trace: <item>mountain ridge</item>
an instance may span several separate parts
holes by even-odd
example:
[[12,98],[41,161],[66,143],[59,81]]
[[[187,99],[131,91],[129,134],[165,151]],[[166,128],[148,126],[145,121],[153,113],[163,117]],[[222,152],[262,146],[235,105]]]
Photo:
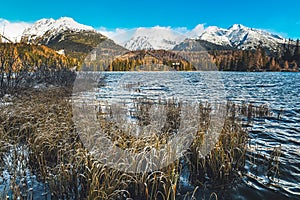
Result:
[[62,17],[56,20],[52,18],[46,19],[48,18],[44,18],[37,21],[30,27],[25,29],[22,34],[21,41],[28,42],[33,42],[39,38],[44,36],[47,35],[49,39],[55,35],[61,32],[68,30],[76,31],[77,32],[84,31],[88,31],[95,32],[95,28],[94,30],[91,26],[80,24],[73,19],[68,17]]
[[101,43],[104,41],[112,47],[110,48],[122,48],[111,40],[105,36],[95,30],[93,27],[84,25],[77,22],[73,19],[68,17],[63,17],[56,20],[52,19],[42,19],[37,21],[30,27],[24,30],[21,40],[22,43],[38,44],[45,45],[55,50],[60,52],[64,52],[66,55],[79,60],[81,64],[89,53]]
[[[270,64],[273,58],[276,64],[272,64],[276,69],[283,68],[287,70],[290,68],[296,69],[295,61],[299,66],[299,61],[295,52],[298,48],[299,41],[287,40],[280,36],[266,31],[247,27],[240,24],[235,24],[227,28],[220,28],[216,26],[210,26],[206,28],[200,25],[196,26],[194,30],[188,31],[186,30],[176,31],[170,27],[162,27],[158,26],[150,28],[138,28],[134,31],[130,30],[131,38],[123,42],[121,47],[117,42],[100,33],[92,27],[81,24],[71,18],[63,17],[56,20],[51,18],[39,20],[30,27],[24,30],[21,42],[38,45],[45,45],[72,58],[79,60],[79,67],[84,65],[85,68],[91,68],[95,69],[108,64],[116,56],[129,51],[144,50],[161,50],[190,51],[190,52],[201,51],[216,55],[212,58],[220,65],[220,69],[238,70],[242,64],[255,66],[249,70],[257,70],[256,62],[245,62],[251,58],[252,52],[240,53],[236,53],[232,51],[261,51],[260,55],[257,54],[255,59],[259,59],[263,58],[267,62],[257,62],[259,66]],[[220,51],[221,55],[215,51]],[[235,54],[237,56],[229,56]]]
[[[233,48],[245,50],[246,49],[255,49],[260,46],[264,46],[271,51],[277,51],[279,45],[287,43],[288,40],[279,35],[268,32],[264,30],[247,27],[241,24],[234,24],[227,28],[222,28],[215,26],[209,26],[205,28],[200,24],[191,30],[182,30],[169,27],[164,27],[156,26],[149,28],[142,27],[136,28],[134,31],[130,30],[126,30],[129,34],[128,39],[121,41],[115,36],[112,38],[114,42],[130,50],[153,49],[159,49],[172,50],[177,45],[181,44],[186,39],[203,40],[217,45],[226,46],[230,46]],[[62,17],[56,20],[52,18],[44,18],[37,21],[29,27],[25,26],[21,36],[14,36],[14,38],[22,38],[18,41],[25,42],[39,43],[42,39],[42,44],[47,44],[53,37],[59,33],[67,30],[71,30],[78,33],[83,32],[99,33],[103,35],[101,30],[97,30],[93,27],[81,24],[69,17]]]
[[[200,40],[212,43],[216,45],[222,46],[226,47],[229,46],[235,49],[248,50],[254,50],[259,47],[263,47],[272,51],[277,51],[279,47],[283,44],[287,43],[288,40],[278,35],[270,33],[266,31],[258,29],[247,27],[240,24],[235,24],[227,28],[220,28],[216,26],[210,26],[204,29],[197,32],[199,34],[195,37],[189,36],[188,32],[184,34],[180,35],[181,37],[171,39],[172,43],[164,46],[165,47],[156,47],[159,45],[153,45],[153,36],[151,28],[146,29],[141,33],[135,32],[130,40],[125,43],[125,47],[131,50],[149,49],[151,47],[150,49],[162,49],[171,50],[178,45],[179,45],[187,39],[196,40]],[[155,34],[160,36],[159,37],[162,42],[165,35],[157,33]],[[165,37],[169,38],[167,34]]]

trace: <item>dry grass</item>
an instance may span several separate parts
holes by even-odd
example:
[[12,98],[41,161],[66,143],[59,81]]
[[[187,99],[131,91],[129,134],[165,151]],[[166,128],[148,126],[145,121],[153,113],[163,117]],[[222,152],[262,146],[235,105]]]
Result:
[[[179,191],[179,179],[183,167],[182,163],[187,164],[190,172],[189,180],[193,185],[201,187],[208,182],[213,187],[223,187],[238,176],[238,172],[244,168],[248,139],[247,133],[235,120],[240,113],[248,117],[268,115],[268,109],[244,105],[240,107],[230,104],[226,105],[226,119],[218,140],[214,147],[207,155],[203,155],[203,144],[207,144],[209,136],[205,133],[209,132],[211,123],[210,119],[211,105],[207,104],[199,104],[200,114],[197,118],[199,125],[197,133],[183,157],[170,161],[174,156],[171,148],[164,154],[157,153],[152,159],[161,159],[169,163],[167,165],[143,167],[143,161],[150,150],[160,152],[165,146],[172,134],[179,126],[174,122],[178,121],[180,104],[173,102],[167,102],[164,106],[166,107],[168,119],[166,124],[160,131],[144,137],[137,138],[120,129],[117,124],[106,117],[114,113],[103,113],[99,112],[96,121],[115,147],[131,152],[134,157],[127,157],[121,154],[92,154],[81,141],[86,139],[93,142],[93,138],[81,138],[85,137],[95,137],[95,135],[84,135],[77,133],[81,130],[73,124],[74,119],[70,97],[71,93],[69,89],[63,88],[55,88],[45,91],[28,91],[13,98],[13,104],[1,107],[0,118],[0,177],[5,169],[11,176],[7,183],[8,187],[1,191],[0,198],[5,198],[9,194],[14,199],[34,199],[33,186],[27,183],[33,173],[37,176],[37,180],[44,183],[49,189],[45,189],[53,199],[165,199],[175,199]],[[137,112],[133,114],[138,118],[140,126],[148,123],[147,108],[149,104],[137,107]],[[140,168],[139,173],[130,170],[120,171],[124,166],[116,169],[107,159],[118,159],[118,163],[131,163],[131,167]],[[87,120],[81,125],[89,128],[92,133],[98,127],[89,127],[90,122]],[[217,196],[212,193],[212,198]],[[191,199],[196,197],[192,194]]]

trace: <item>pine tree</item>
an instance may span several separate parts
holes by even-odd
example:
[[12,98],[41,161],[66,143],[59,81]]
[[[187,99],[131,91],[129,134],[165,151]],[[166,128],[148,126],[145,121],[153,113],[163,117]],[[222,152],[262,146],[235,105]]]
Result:
[[292,60],[291,45],[291,39],[289,39],[289,41],[287,45],[285,43],[284,47],[283,58],[282,56],[283,60],[287,61],[291,61]]
[[296,43],[295,52],[294,50],[293,60],[297,62],[298,66],[300,65],[300,48],[299,39],[297,39]]

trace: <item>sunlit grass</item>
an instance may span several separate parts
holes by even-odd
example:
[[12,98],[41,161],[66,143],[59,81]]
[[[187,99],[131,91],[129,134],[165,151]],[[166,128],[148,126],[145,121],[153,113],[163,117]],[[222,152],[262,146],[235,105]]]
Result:
[[[131,173],[131,170],[121,171],[117,168],[112,168],[107,161],[109,155],[104,153],[95,155],[86,148],[82,141],[82,135],[74,124],[70,88],[54,88],[43,91],[28,91],[14,97],[11,104],[0,107],[0,177],[0,185],[7,186],[0,190],[0,198],[5,199],[7,195],[14,199],[34,199],[34,185],[29,184],[34,174],[37,180],[45,184],[45,192],[56,199],[174,199],[180,192],[179,181],[183,167],[187,166],[189,171],[189,181],[195,188],[195,193],[197,188],[209,185],[213,188],[223,188],[234,180],[239,178],[245,165],[246,154],[249,148],[247,131],[239,124],[240,116],[244,116],[249,119],[255,116],[262,117],[270,114],[268,108],[264,106],[258,107],[251,105],[244,105],[238,106],[231,103],[224,105],[226,116],[223,127],[217,141],[210,141],[206,134],[211,127],[210,115],[211,105],[207,103],[199,105],[199,116],[195,116],[200,124],[197,132],[191,144],[181,158],[176,159],[165,166],[156,166],[154,171],[149,171],[142,165],[148,150],[157,151],[164,148],[169,138],[177,127],[176,122],[179,117],[180,104],[171,101],[165,103],[168,119],[165,127],[158,133],[151,133],[144,137],[135,137],[120,128],[117,124],[106,117],[114,113],[108,113],[104,114],[99,111],[96,120],[103,131],[116,147],[132,152],[133,157],[116,157],[121,164],[131,162],[131,167],[140,168],[139,173]],[[137,107],[137,112],[132,114],[138,119],[140,125],[146,125],[148,119],[147,112],[149,104],[144,104]],[[275,160],[279,155],[279,151],[275,151],[269,168],[270,172],[278,170]],[[166,159],[174,153],[170,147],[166,154],[153,154],[159,156],[153,159]],[[213,146],[212,150],[204,154],[204,144]],[[186,195],[187,199],[193,198],[194,194],[192,190],[191,193]],[[5,176],[3,172],[8,172],[10,179],[5,181]],[[89,135],[94,138],[84,138],[93,142],[95,135]],[[86,121],[85,127],[90,123]],[[211,197],[215,197],[215,192]],[[93,131],[93,127],[89,128]]]

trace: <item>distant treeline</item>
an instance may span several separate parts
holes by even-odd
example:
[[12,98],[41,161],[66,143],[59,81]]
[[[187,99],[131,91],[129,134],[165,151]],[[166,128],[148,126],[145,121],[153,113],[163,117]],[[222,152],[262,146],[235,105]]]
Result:
[[[82,59],[71,56],[58,54],[55,50],[46,46],[21,43],[16,44],[0,43],[0,74],[2,74],[2,81],[12,73],[28,72],[43,71],[58,71],[62,69],[79,68],[83,70],[100,71],[139,71],[137,70],[154,71],[175,70],[182,71],[205,70],[236,71],[299,71],[300,63],[300,47],[299,40],[295,41],[289,40],[288,44],[284,44],[276,52],[272,52],[259,46],[256,50],[245,50],[221,49],[205,51],[182,51],[150,50],[128,51],[125,54],[107,59],[105,59],[104,55],[94,61],[88,62]],[[109,43],[104,47],[108,52],[109,46],[113,44]]]
[[263,48],[259,48],[255,50],[215,50],[208,52],[212,57],[213,62],[217,65],[219,70],[224,71],[299,71],[300,63],[300,49],[299,40],[296,41],[296,45],[292,44],[291,39],[288,44],[284,44],[281,49],[277,52],[269,52]]
[[161,50],[141,50],[129,52],[121,56],[116,58],[109,66],[108,71],[131,71],[135,70],[136,71],[140,70],[151,71],[167,71],[171,70],[184,71],[191,71],[195,69],[189,61],[178,54],[171,51]]
[[170,70],[185,71],[202,70],[206,71],[208,70],[231,71],[299,71],[300,63],[300,53],[299,40],[297,40],[296,44],[290,40],[287,44],[283,44],[281,48],[276,53],[266,49],[259,47],[255,50],[219,49],[215,50],[185,51],[149,50],[130,51],[111,60],[104,59],[86,63],[82,69],[84,70],[99,71],[136,71],[140,70],[149,71],[166,71]]

